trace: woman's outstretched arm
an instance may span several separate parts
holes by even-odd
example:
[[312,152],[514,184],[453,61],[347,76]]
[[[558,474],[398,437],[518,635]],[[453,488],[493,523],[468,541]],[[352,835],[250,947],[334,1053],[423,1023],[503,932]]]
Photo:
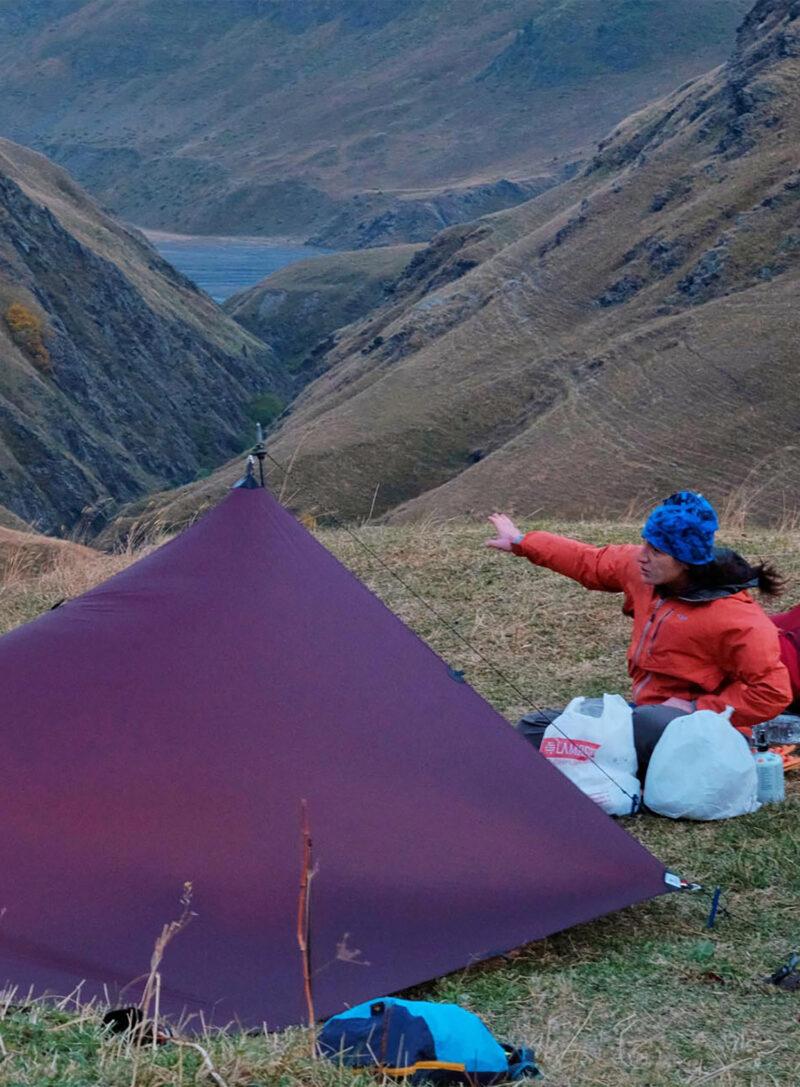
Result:
[[498,513],[488,517],[496,532],[495,537],[485,541],[486,546],[523,556],[536,565],[545,567],[569,577],[590,589],[614,592],[626,592],[639,576],[636,558],[640,549],[635,545],[611,545],[597,547],[547,532],[537,531],[522,534],[510,516]]

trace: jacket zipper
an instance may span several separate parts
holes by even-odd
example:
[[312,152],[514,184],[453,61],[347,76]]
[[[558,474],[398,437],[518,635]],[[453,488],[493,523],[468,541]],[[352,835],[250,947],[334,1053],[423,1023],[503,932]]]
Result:
[[651,636],[648,648],[648,652],[652,652],[654,646],[658,635],[662,626],[666,619],[674,610],[674,608],[669,608],[661,617]]
[[656,605],[648,619],[643,630],[636,650],[633,659],[633,664],[637,665],[647,635],[654,621],[659,610],[665,602],[662,598]]
[[[632,663],[637,665],[648,633],[656,618],[657,613],[665,601],[661,600],[656,606],[650,616],[644,628]],[[675,609],[670,607],[660,618],[654,629],[647,649],[652,652],[656,639],[665,620]],[[633,690],[633,697],[636,699],[652,677],[652,673],[648,672],[644,678]]]

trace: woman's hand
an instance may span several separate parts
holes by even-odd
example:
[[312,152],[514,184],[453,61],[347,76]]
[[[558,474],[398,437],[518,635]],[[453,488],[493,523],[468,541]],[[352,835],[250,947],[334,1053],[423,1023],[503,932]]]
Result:
[[520,535],[520,531],[511,519],[506,514],[493,514],[488,519],[493,525],[497,534],[496,538],[490,539],[485,541],[485,546],[494,548],[505,551],[511,551],[511,542]]

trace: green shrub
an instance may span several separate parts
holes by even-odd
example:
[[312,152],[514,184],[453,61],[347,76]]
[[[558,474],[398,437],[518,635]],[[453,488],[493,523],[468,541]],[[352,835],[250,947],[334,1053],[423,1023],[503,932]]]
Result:
[[280,415],[286,405],[284,399],[272,392],[267,392],[253,399],[246,407],[246,415],[254,422],[259,422],[263,425],[267,425]]

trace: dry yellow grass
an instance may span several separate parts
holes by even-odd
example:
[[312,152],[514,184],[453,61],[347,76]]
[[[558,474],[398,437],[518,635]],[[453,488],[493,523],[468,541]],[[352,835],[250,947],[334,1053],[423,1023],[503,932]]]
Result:
[[156,546],[163,538],[156,537],[136,549],[132,546],[111,555],[82,545],[33,533],[24,533],[0,527],[0,634],[34,618],[60,602],[77,596],[117,573]]
[[96,554],[91,549],[69,541],[4,527],[0,525],[0,574],[3,584],[8,585],[17,582],[27,582],[54,568],[78,571],[91,564]]

